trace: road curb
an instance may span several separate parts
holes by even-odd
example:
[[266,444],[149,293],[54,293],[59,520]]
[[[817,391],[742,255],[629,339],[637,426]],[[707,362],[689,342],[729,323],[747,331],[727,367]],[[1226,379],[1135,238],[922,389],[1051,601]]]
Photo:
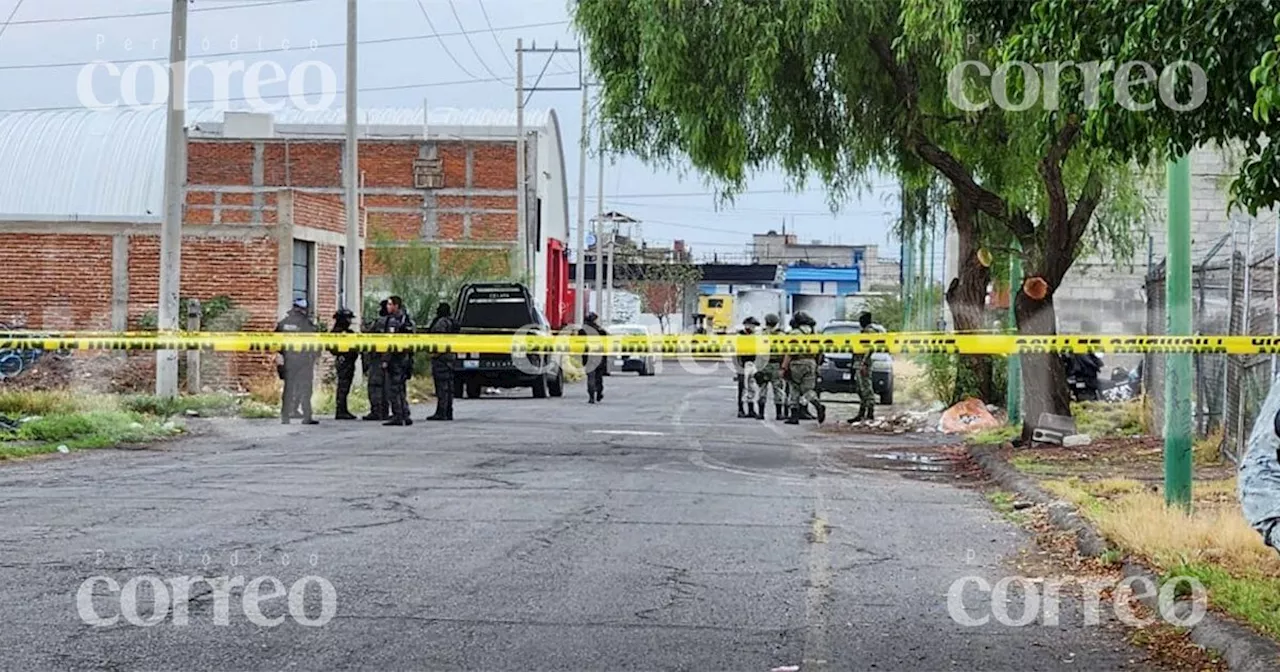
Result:
[[[982,469],[1003,488],[1014,492],[1024,499],[1047,507],[1049,517],[1053,524],[1076,535],[1078,551],[1083,555],[1097,557],[1112,548],[1084,517],[1080,516],[1073,505],[1057,498],[1042,488],[1035,480],[1019,471],[999,456],[1000,445],[966,446],[969,454]],[[1198,645],[1219,652],[1232,672],[1261,672],[1280,670],[1280,645],[1258,634],[1249,628],[1209,612],[1190,631],[1190,639]],[[1140,577],[1159,586],[1158,577],[1143,565],[1127,560],[1122,567],[1125,577]],[[1147,607],[1158,611],[1158,596],[1138,598]]]

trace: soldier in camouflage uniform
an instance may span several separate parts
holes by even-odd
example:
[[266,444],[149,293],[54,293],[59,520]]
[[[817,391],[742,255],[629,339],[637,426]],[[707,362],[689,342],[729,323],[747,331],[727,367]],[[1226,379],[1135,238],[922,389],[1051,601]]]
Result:
[[1258,531],[1267,545],[1280,551],[1280,464],[1280,383],[1274,384],[1258,415],[1250,436],[1247,452],[1240,463],[1238,482],[1240,500],[1243,512],[1250,525]]
[[[766,399],[771,388],[775,409],[775,420],[783,420],[788,401],[787,396],[786,383],[781,372],[782,363],[784,356],[780,354],[771,354],[768,361],[760,371],[762,380],[760,395],[758,399],[758,414],[763,420]],[[779,336],[784,333],[779,324],[779,317],[774,314],[767,314],[765,318],[764,334],[771,337]]]
[[[858,415],[848,421],[854,423],[872,420],[874,416],[875,400],[871,370],[873,354],[868,352],[854,357],[854,372],[855,386],[859,396],[860,406]],[[859,318],[862,334],[873,333],[872,318],[870,312],[862,312]]]
[[[816,383],[819,354],[804,354],[786,355],[782,367],[791,385],[791,396],[789,400],[790,415],[785,424],[798,424],[801,417],[801,411],[811,403],[815,408],[819,425],[825,421],[825,407],[818,399],[816,391]],[[796,314],[795,321],[797,326],[796,333],[806,335],[815,334],[816,322],[806,313],[802,311]]]

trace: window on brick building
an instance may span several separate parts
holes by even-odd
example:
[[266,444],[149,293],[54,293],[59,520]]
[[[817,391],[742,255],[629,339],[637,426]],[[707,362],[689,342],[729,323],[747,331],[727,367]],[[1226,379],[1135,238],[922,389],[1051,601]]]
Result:
[[292,272],[292,285],[293,299],[305,299],[310,307],[315,307],[311,289],[313,285],[314,271],[314,244],[310,242],[295,240],[293,249]]

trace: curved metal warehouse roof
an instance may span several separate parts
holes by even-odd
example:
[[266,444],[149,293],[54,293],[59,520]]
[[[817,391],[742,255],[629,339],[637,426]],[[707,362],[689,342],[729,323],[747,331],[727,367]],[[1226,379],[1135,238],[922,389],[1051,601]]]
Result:
[[[88,110],[0,113],[0,218],[96,218],[160,216],[163,205],[163,178],[165,127],[164,107],[142,110]],[[445,137],[500,137],[514,134],[515,116],[514,111],[433,109],[428,116],[430,135]],[[291,110],[275,113],[274,120],[279,134],[327,134],[344,123],[343,111],[310,112]],[[405,132],[422,128],[423,109],[362,109],[360,123],[387,128],[400,127]],[[222,110],[187,110],[187,128],[222,123]],[[525,128],[534,129],[546,126],[553,115],[547,111],[525,111]]]

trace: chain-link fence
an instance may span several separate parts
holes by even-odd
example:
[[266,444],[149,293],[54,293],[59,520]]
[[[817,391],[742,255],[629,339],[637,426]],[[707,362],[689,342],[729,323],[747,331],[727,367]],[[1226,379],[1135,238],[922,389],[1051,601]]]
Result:
[[[1255,252],[1252,245],[1242,246],[1238,236],[1227,234],[1220,239],[1198,260],[1193,260],[1192,283],[1192,327],[1195,334],[1234,335],[1260,335],[1273,333],[1276,308],[1274,252],[1270,250]],[[1200,438],[1221,434],[1222,453],[1234,461],[1243,453],[1244,445],[1257,413],[1269,389],[1272,372],[1272,357],[1263,355],[1196,354],[1194,358],[1194,428]],[[1147,354],[1142,365],[1147,417],[1151,427],[1163,431],[1165,405],[1165,354]],[[1167,317],[1165,309],[1166,267],[1163,261],[1151,269],[1146,279],[1147,331],[1149,335],[1167,335]]]

